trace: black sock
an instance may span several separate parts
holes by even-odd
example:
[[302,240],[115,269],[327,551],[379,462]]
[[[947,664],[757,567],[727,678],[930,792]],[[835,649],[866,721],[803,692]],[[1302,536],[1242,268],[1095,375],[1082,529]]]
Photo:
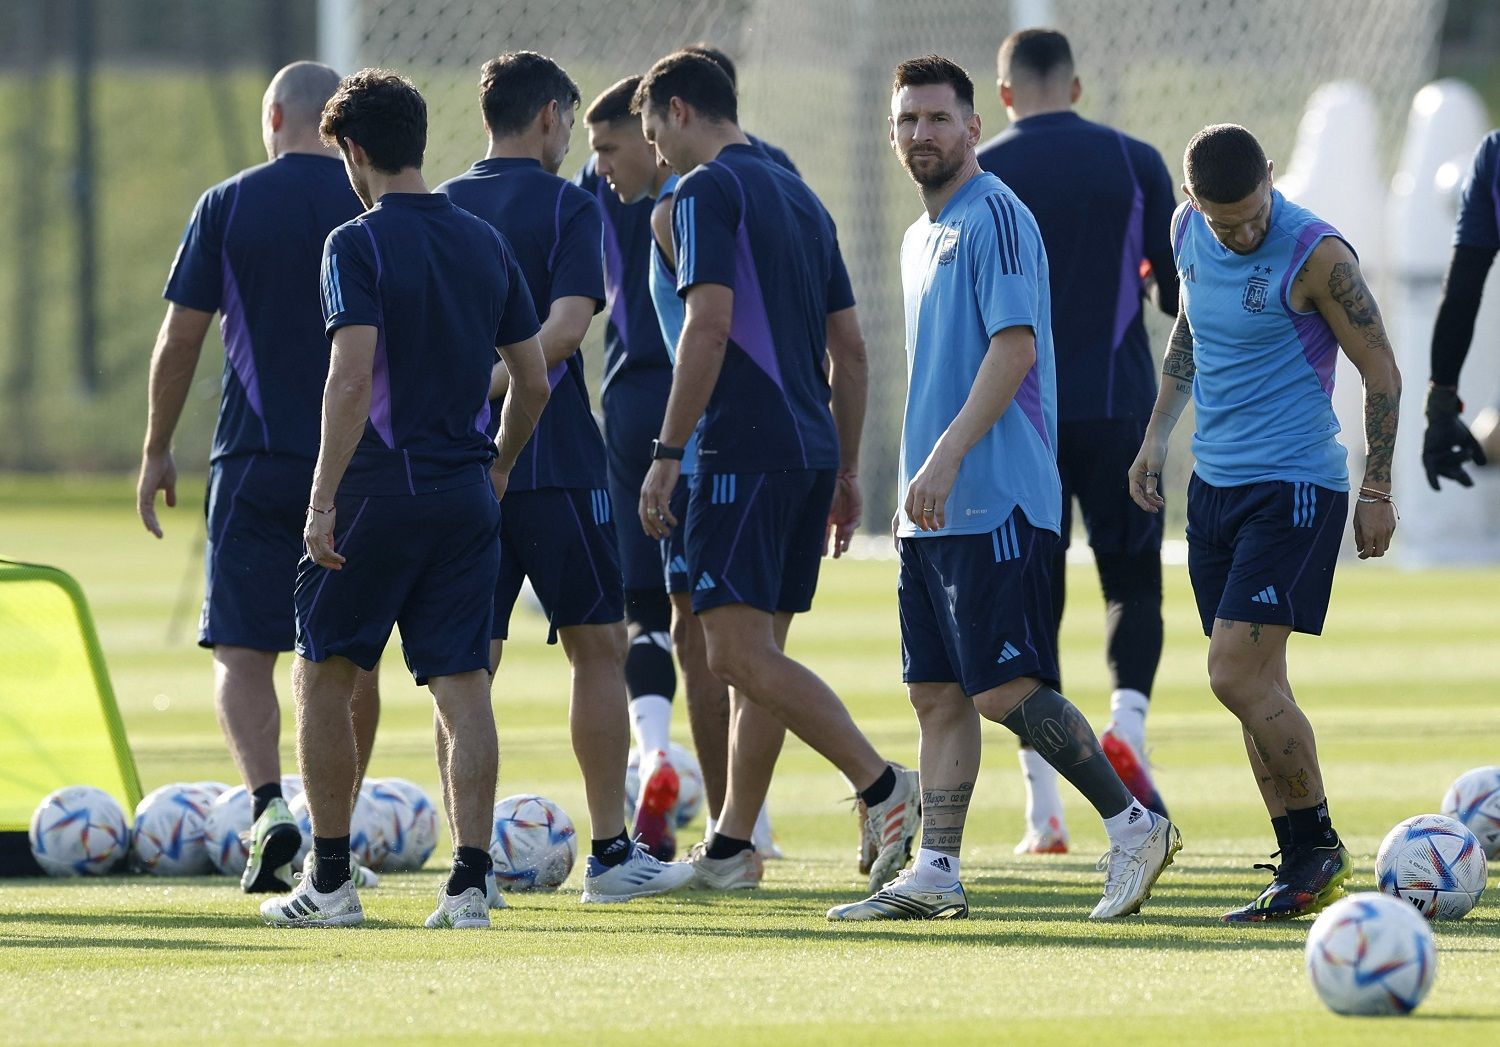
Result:
[[1301,809],[1288,809],[1286,815],[1289,825],[1290,843],[1292,847],[1332,847],[1338,845],[1339,837],[1332,827],[1326,800],[1313,807]]
[[714,860],[730,858],[744,851],[752,849],[752,841],[728,837],[715,831],[709,842],[706,852],[706,857]]
[[1291,822],[1287,815],[1271,817],[1271,822],[1276,839],[1278,851],[1284,855],[1291,849]]
[[272,800],[284,798],[280,782],[278,781],[255,788],[252,792],[253,807],[252,812],[252,823],[260,818]]
[[313,887],[321,894],[330,893],[350,879],[350,835],[335,838],[315,837],[313,841],[315,860],[313,875]]
[[492,858],[487,850],[473,847],[457,847],[454,852],[452,866],[446,890],[449,897],[456,897],[472,887],[482,892],[486,891],[486,877],[492,866]]
[[872,807],[887,800],[893,793],[897,783],[896,773],[893,767],[888,764],[881,776],[871,785],[859,793],[860,798],[865,804],[867,808]]
[[633,849],[629,838],[623,831],[612,838],[592,839],[592,856],[605,867],[615,867],[625,862],[630,856]]

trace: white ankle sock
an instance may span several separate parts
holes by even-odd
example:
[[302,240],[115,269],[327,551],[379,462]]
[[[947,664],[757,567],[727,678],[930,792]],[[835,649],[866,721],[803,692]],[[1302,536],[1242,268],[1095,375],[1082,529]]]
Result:
[[752,833],[752,841],[758,850],[768,850],[774,846],[774,842],[769,812],[768,800],[762,806],[758,814]]
[[1035,750],[1022,748],[1019,752],[1019,759],[1025,782],[1026,794],[1026,815],[1028,827],[1035,832],[1066,832],[1062,806],[1057,784],[1058,778],[1056,770]]
[[1113,692],[1111,696],[1111,711],[1113,723],[1141,756],[1145,756],[1145,722],[1150,703],[1148,697],[1142,692],[1131,689],[1121,689]]
[[649,694],[639,696],[630,701],[629,709],[633,735],[642,756],[657,751],[667,751],[670,743],[670,727],[673,703],[667,698],[660,695]]
[[1151,814],[1137,801],[1133,801],[1117,815],[1103,819],[1104,828],[1112,844],[1126,850],[1132,849],[1140,844],[1150,832],[1154,820]]
[[914,873],[913,880],[914,884],[923,889],[936,889],[949,888],[959,881],[960,861],[958,857],[925,848],[919,848],[913,866]]

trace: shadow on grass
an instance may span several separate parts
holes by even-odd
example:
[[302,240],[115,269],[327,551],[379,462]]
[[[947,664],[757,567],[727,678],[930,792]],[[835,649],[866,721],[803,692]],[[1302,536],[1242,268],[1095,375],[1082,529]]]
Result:
[[46,949],[127,950],[225,952],[239,953],[284,951],[283,946],[250,944],[202,939],[164,938],[108,938],[66,935],[46,938],[28,938],[0,935],[0,949]]

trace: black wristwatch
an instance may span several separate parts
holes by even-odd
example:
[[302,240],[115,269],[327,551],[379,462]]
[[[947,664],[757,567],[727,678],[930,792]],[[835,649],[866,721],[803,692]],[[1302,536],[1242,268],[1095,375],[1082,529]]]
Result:
[[674,447],[664,444],[658,439],[653,439],[651,449],[651,460],[670,460],[681,461],[684,457],[685,449],[681,447]]

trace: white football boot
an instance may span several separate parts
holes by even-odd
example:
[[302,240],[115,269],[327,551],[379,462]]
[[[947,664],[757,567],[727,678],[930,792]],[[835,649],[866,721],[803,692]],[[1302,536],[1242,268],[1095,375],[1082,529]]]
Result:
[[1143,902],[1149,898],[1154,884],[1182,846],[1180,831],[1170,821],[1156,814],[1147,812],[1153,820],[1152,828],[1140,844],[1127,850],[1115,845],[1100,859],[1097,868],[1106,872],[1106,883],[1103,896],[1092,912],[1090,919],[1107,919],[1133,915],[1139,912]]
[[431,929],[487,929],[491,926],[489,907],[484,891],[471,887],[456,896],[449,896],[445,884],[439,888],[437,909],[425,920],[425,927]]
[[282,927],[323,927],[354,926],[362,923],[364,916],[362,907],[352,880],[347,880],[332,892],[323,895],[315,889],[310,876],[300,877],[290,894],[269,898],[260,905],[261,916],[268,925]]
[[639,842],[633,842],[631,853],[624,862],[611,867],[604,865],[591,855],[588,860],[581,901],[585,903],[618,903],[638,898],[664,894],[686,885],[694,878],[694,867],[688,862],[664,863],[658,860]]

